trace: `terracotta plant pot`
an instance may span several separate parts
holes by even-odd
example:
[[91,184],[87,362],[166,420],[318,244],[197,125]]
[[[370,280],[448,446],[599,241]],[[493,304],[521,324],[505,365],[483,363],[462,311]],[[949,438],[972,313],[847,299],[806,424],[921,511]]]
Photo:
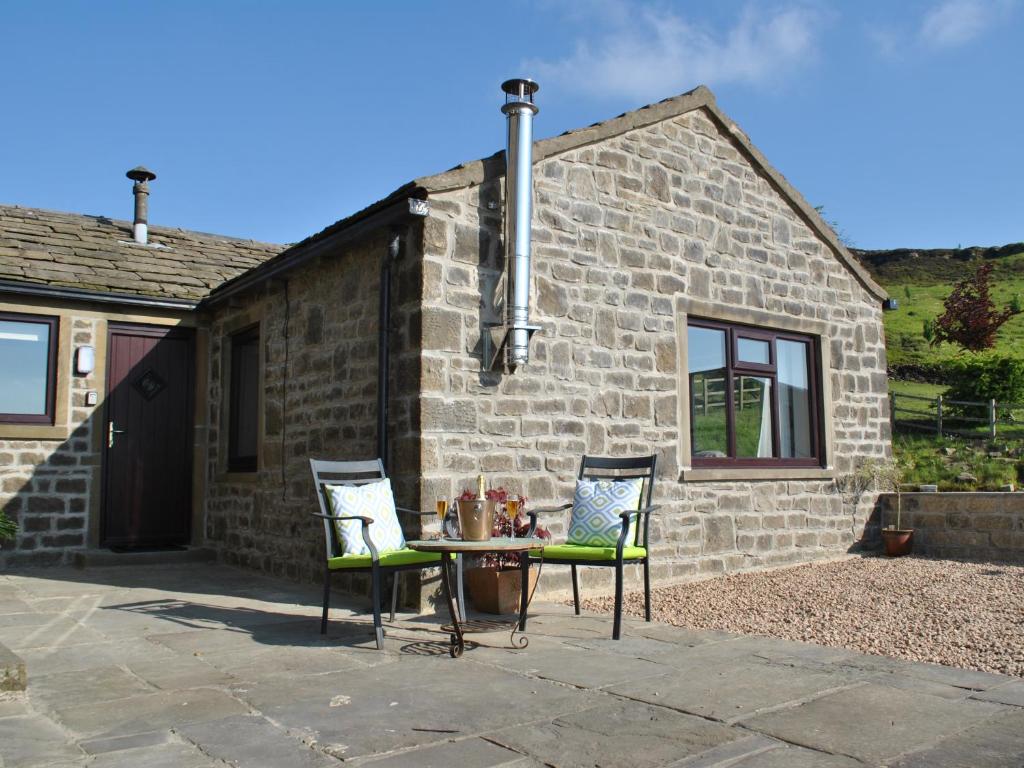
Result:
[[494,521],[495,500],[458,500],[458,516],[462,539],[469,541],[486,541],[491,539]]
[[[468,569],[465,572],[466,586],[474,607],[481,612],[493,614],[518,614],[521,589],[521,571],[517,568],[502,570],[481,567]],[[535,587],[538,573],[537,569],[533,568],[529,571],[529,595]]]
[[897,557],[907,555],[912,551],[913,541],[913,529],[883,529],[881,532],[885,548],[886,555],[890,557]]

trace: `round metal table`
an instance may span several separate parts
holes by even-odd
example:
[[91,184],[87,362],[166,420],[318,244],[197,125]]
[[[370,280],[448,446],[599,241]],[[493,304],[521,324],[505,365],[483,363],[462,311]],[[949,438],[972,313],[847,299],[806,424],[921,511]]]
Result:
[[406,545],[411,549],[443,554],[440,562],[443,589],[451,619],[451,625],[442,628],[450,630],[449,654],[454,658],[461,656],[465,649],[464,633],[495,630],[495,621],[477,622],[467,621],[465,617],[459,617],[454,600],[452,585],[454,578],[452,571],[454,561],[449,554],[518,554],[521,573],[521,590],[519,615],[511,625],[512,629],[510,641],[515,648],[525,648],[528,644],[528,639],[524,634],[526,627],[528,605],[532,597],[529,591],[530,552],[544,548],[544,540],[534,537],[524,538],[494,537],[486,541],[473,541],[443,538],[439,539],[406,541]]

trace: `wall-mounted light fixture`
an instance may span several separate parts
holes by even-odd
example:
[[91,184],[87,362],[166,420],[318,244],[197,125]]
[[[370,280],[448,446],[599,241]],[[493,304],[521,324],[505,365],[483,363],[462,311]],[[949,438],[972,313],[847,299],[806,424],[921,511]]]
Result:
[[894,311],[898,309],[899,305],[897,299],[889,297],[882,301],[882,305],[883,311]]
[[75,358],[75,373],[81,375],[86,375],[92,373],[95,368],[95,348],[91,346],[81,346],[76,349]]

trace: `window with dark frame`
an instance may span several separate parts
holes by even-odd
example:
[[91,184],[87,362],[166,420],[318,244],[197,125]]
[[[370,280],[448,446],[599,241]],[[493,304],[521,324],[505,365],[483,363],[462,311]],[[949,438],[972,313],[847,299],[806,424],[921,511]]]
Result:
[[229,421],[228,432],[228,472],[255,472],[257,468],[258,443],[260,334],[257,325],[231,335],[230,343]]
[[818,339],[812,336],[707,320],[689,319],[687,326],[687,340],[691,457],[693,467],[822,467],[822,440],[820,432],[820,380]]
[[0,407],[0,423],[54,425],[57,361],[58,317],[5,313],[0,313]]

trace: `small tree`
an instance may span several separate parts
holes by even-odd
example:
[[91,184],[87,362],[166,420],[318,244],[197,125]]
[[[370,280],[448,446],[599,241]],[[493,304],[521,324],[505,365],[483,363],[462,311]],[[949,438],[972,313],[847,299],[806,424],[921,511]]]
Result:
[[923,322],[922,335],[926,342],[930,345],[934,344],[934,342],[936,331],[936,323],[935,319],[925,319]]
[[976,352],[994,347],[999,328],[1019,311],[1011,306],[998,311],[990,295],[990,282],[993,263],[987,262],[979,265],[973,277],[968,277],[956,284],[944,303],[945,312],[936,319],[932,345],[946,341],[956,343],[966,350]]

